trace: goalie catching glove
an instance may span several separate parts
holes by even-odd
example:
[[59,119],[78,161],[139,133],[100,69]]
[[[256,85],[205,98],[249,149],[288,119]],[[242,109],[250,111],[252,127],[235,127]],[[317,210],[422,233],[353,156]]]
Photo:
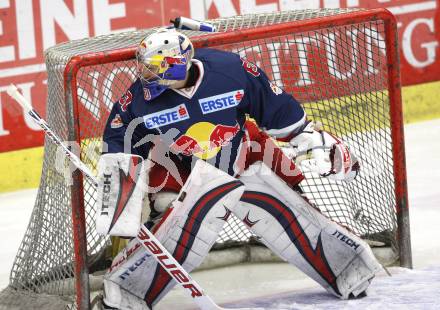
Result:
[[102,235],[109,235],[127,237],[132,237],[136,236],[140,226],[141,220],[142,203],[144,195],[144,191],[146,175],[142,157],[135,155],[120,153],[109,153],[101,156],[98,165],[98,197],[97,201],[98,207],[98,211],[96,225],[97,232]]
[[[340,180],[350,182],[356,177],[360,169],[360,165],[358,160],[354,154],[344,142],[327,132],[321,129],[321,123],[309,122],[302,132],[297,135],[290,141],[290,145],[296,148],[296,156],[298,163],[312,171],[318,173],[322,176],[334,180]],[[310,151],[312,160],[301,161],[302,155],[308,154]]]

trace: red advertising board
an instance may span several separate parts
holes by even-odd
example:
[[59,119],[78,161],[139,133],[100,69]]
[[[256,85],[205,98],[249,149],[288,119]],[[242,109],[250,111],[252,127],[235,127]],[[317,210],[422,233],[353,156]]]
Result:
[[179,16],[186,16],[196,19],[202,19],[241,14],[268,12],[280,10],[357,7],[370,8],[385,7],[395,14],[398,20],[403,85],[409,85],[440,80],[440,68],[439,46],[440,38],[440,5],[437,1],[395,0],[299,0],[292,1],[272,0],[165,0],[152,1],[118,0],[0,0],[0,152],[15,150],[42,145],[44,136],[39,129],[6,94],[6,87],[11,83],[16,84],[31,101],[36,110],[45,116],[45,109],[47,93],[46,84],[47,83],[43,55],[44,49],[63,41],[127,30],[132,30],[167,24],[170,19]]

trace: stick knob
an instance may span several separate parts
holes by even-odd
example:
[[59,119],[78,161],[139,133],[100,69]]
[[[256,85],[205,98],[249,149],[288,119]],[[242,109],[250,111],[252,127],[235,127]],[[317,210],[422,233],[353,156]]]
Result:
[[34,109],[33,108],[29,102],[25,99],[14,84],[11,84],[7,89],[7,94],[17,101],[26,111],[27,112],[31,111]]

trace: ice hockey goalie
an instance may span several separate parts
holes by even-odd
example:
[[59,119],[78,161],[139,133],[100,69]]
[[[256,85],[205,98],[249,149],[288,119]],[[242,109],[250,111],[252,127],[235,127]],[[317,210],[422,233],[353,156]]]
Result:
[[[260,68],[235,54],[218,50],[204,49],[194,50],[191,41],[182,33],[169,29],[159,29],[141,41],[136,53],[139,77],[112,109],[104,133],[104,146],[100,171],[101,212],[100,227],[103,234],[133,236],[141,220],[140,205],[148,205],[148,225],[159,240],[188,272],[199,266],[210,250],[229,215],[233,212],[269,248],[287,262],[297,267],[332,294],[343,299],[362,296],[380,267],[366,243],[343,227],[325,217],[303,197],[299,184],[305,178],[293,159],[283,153],[273,139],[286,141],[294,155],[307,154],[311,156],[308,167],[323,177],[350,183],[360,172],[360,164],[353,152],[341,139],[332,135],[307,118],[301,106],[294,98],[272,83]],[[105,277],[105,305],[110,309],[133,309],[152,308],[176,284],[133,238],[115,258]],[[111,172],[115,178],[107,177]],[[254,121],[246,120],[249,115]],[[148,161],[143,167],[137,166]]]

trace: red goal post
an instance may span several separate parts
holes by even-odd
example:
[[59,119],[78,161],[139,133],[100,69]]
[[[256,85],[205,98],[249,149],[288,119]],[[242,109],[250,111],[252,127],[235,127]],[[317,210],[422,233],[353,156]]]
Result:
[[[317,205],[323,213],[379,247],[390,246],[400,266],[412,267],[410,239],[399,61],[395,18],[386,9],[364,10],[336,10],[312,10],[240,16],[212,20],[220,33],[186,32],[191,38],[196,48],[209,47],[233,51],[260,66],[276,84],[295,96],[303,105],[311,119],[322,121],[325,129],[339,135],[351,145],[359,155],[364,168],[362,174],[351,184],[333,183],[309,174],[302,186],[309,199]],[[110,240],[98,236],[94,230],[95,193],[92,185],[77,170],[73,176],[73,185],[69,188],[63,182],[63,177],[53,168],[57,149],[46,139],[42,181],[33,215],[12,270],[9,289],[30,291],[58,296],[73,295],[64,283],[61,288],[51,284],[74,278],[77,308],[87,309],[90,299],[89,274],[98,268],[98,258]],[[79,145],[82,160],[93,170],[96,166],[102,145],[102,132],[112,104],[120,97],[135,79],[134,66],[135,45],[152,30],[148,30],[69,42],[52,48],[46,52],[48,76],[48,122],[60,136]],[[252,235],[234,217],[226,226],[219,239],[222,244],[232,241],[246,242]],[[34,254],[45,251],[59,255],[53,263],[42,263]],[[71,211],[71,224],[62,218]],[[3,292],[0,299],[2,305],[6,296]]]

